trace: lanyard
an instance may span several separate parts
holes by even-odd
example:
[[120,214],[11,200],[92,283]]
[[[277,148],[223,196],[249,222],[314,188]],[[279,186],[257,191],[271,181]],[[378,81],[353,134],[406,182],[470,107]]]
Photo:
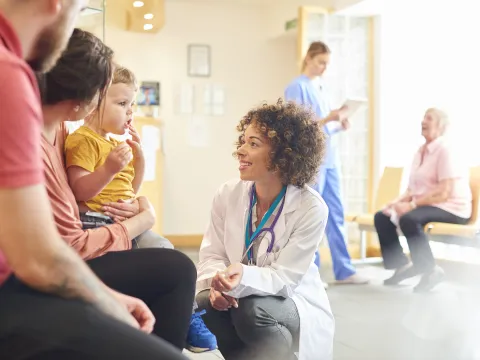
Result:
[[[283,199],[286,192],[286,187],[284,186],[264,216],[258,227],[252,235],[252,215],[253,207],[256,203],[257,198],[256,200],[255,184],[252,188],[252,193],[250,199],[249,213],[247,223],[245,237],[245,241],[246,249],[248,249],[248,259],[250,263],[253,257],[253,250],[251,245],[262,231],[266,223],[282,199]],[[276,222],[275,220],[273,226],[274,226]],[[278,216],[280,215],[280,210]]]

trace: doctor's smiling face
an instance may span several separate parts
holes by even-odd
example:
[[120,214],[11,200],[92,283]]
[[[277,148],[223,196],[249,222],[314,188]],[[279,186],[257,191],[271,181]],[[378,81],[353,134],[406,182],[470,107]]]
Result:
[[275,104],[264,104],[249,111],[236,127],[239,134],[236,144],[237,150],[234,154],[239,162],[240,176],[242,180],[253,181],[264,184],[268,187],[276,184],[291,185],[301,187],[314,179],[322,160],[326,145],[326,137],[316,119],[316,115],[309,110],[292,102],[286,103],[280,100]]
[[247,128],[241,141],[241,145],[237,151],[237,157],[238,155],[240,176],[242,180],[256,181],[264,179],[267,179],[273,175],[268,169],[269,160],[269,156],[271,149],[271,145],[269,141],[261,132],[256,123],[251,123]]

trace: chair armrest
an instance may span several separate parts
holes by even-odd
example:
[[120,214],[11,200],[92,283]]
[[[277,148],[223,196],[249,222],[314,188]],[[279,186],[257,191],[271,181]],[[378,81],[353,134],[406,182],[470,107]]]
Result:
[[374,226],[374,214],[364,213],[366,214],[360,214],[356,216],[355,221],[359,226]]
[[358,214],[346,214],[345,217],[345,221],[348,222],[355,222],[356,217],[357,219]]

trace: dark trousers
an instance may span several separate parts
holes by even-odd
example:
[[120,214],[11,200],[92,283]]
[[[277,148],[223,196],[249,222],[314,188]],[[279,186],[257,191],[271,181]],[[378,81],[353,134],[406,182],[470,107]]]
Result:
[[[424,226],[428,223],[433,222],[437,222],[459,224],[466,224],[469,219],[462,218],[439,208],[432,206],[421,206],[401,216],[399,220],[399,226],[408,243],[412,263],[417,270],[422,273],[427,272],[433,269],[435,265],[435,261],[429,243],[428,238],[424,232]],[[381,248],[385,269],[396,269],[406,265],[409,261],[403,252],[399,239],[396,226],[391,222],[389,217],[379,211],[374,215],[374,222]]]
[[272,296],[251,296],[239,299],[239,309],[232,308],[227,311],[217,311],[211,305],[209,299],[209,289],[199,293],[196,298],[200,310],[206,309],[206,314],[202,317],[210,331],[216,336],[219,350],[226,360],[263,360],[267,359],[278,360],[294,360],[294,352],[298,350],[300,327],[300,321],[296,305],[292,299]]
[[178,251],[162,249],[140,249],[121,252],[113,252],[87,262],[100,279],[108,286],[118,291],[143,300],[149,307],[156,318],[153,336],[145,334],[108,316],[91,305],[78,300],[68,300],[35,291],[26,286],[13,276],[0,289],[0,360],[63,360],[108,359],[123,360],[138,359],[147,360],[170,359],[175,360],[186,359],[180,354],[185,342],[190,320],[196,277],[195,266],[188,257]]

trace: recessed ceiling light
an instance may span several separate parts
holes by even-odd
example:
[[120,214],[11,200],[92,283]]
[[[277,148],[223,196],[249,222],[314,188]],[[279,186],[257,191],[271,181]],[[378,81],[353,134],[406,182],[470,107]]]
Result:
[[153,19],[154,15],[150,13],[148,13],[144,15],[144,19],[148,20]]
[[134,7],[140,7],[144,6],[144,2],[142,1],[134,1],[133,4]]
[[151,24],[144,24],[144,30],[149,30],[153,29],[153,25]]

